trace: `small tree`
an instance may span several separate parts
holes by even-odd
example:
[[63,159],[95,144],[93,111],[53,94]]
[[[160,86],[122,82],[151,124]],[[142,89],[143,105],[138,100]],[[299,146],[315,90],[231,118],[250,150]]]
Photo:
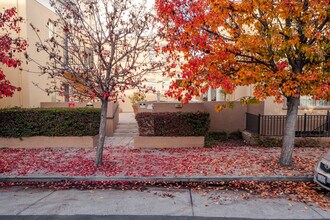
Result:
[[177,60],[183,57],[186,61],[181,67],[181,73],[169,72],[171,76],[178,74],[184,79],[184,84],[180,87],[173,85],[169,94],[183,100],[188,100],[194,95],[199,94],[200,90],[205,93],[209,86],[215,88],[220,86],[227,92],[232,93],[236,86],[254,85],[254,96],[260,100],[273,95],[279,103],[286,97],[288,109],[281,156],[280,161],[281,165],[290,165],[293,151],[296,122],[300,96],[309,95],[316,99],[330,100],[330,82],[329,71],[330,61],[329,0],[244,0],[240,1],[222,0],[172,0],[166,1],[156,0],[156,5],[159,18],[163,25],[160,30],[163,36],[169,42],[165,50],[170,52],[173,62],[170,67],[174,67]]
[[[51,1],[52,5],[55,9],[59,19],[55,21],[50,21],[55,27],[54,36],[49,40],[43,43],[42,38],[37,44],[38,51],[46,52],[49,56],[49,61],[46,66],[40,66],[43,73],[48,74],[53,78],[57,78],[66,84],[70,85],[71,93],[88,97],[93,99],[98,98],[102,104],[101,117],[95,165],[99,167],[102,163],[103,146],[105,139],[106,115],[109,101],[118,101],[123,95],[126,89],[141,88],[146,73],[157,68],[160,63],[153,62],[149,62],[149,56],[148,52],[150,48],[155,46],[156,41],[156,37],[152,32],[153,24],[153,17],[151,13],[147,11],[145,4],[133,4],[131,0],[70,0],[65,1]],[[38,34],[37,28],[32,26],[35,30]]]
[[[12,36],[19,33],[20,31],[19,23],[22,22],[22,18],[17,16],[16,8],[9,8],[11,9],[6,9],[2,12],[0,12],[0,28],[1,32],[0,37],[0,64],[11,68],[15,68],[21,66],[21,60],[16,57],[17,53],[24,52],[22,51],[26,50],[27,45],[26,41],[19,37]],[[11,97],[15,90],[20,91],[21,88],[13,85],[6,78],[4,71],[0,67],[0,98],[7,97]]]

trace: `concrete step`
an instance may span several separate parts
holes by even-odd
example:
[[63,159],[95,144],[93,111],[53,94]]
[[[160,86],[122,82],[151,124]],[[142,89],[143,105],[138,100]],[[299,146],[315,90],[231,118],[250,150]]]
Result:
[[118,123],[116,127],[115,131],[113,135],[115,137],[133,137],[138,136],[138,127],[137,123]]
[[135,137],[139,135],[138,133],[115,133],[114,132],[113,137]]
[[123,124],[119,123],[118,125],[117,123],[117,128],[138,128],[138,125],[136,124],[131,123],[129,124]]
[[115,132],[113,133],[137,133],[138,131],[138,129],[126,129],[119,128],[115,129]]

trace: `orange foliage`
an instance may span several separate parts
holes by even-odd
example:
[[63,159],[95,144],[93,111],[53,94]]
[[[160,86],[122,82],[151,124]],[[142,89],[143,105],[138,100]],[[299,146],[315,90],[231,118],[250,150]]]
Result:
[[[156,5],[159,21],[163,24],[159,31],[168,43],[162,50],[168,52],[170,61],[168,71],[168,76],[179,76],[185,80],[183,87],[173,84],[168,94],[169,95],[185,101],[200,92],[205,92],[209,86],[215,88],[220,86],[228,93],[232,93],[237,86],[254,84],[255,89],[254,94],[257,99],[264,99],[269,96],[274,96],[278,102],[284,97],[298,97],[302,95],[310,95],[317,99],[330,100],[330,88],[329,65],[330,61],[329,0],[244,0],[240,1],[224,0],[170,0],[166,1],[156,0]],[[170,68],[180,63],[180,71]]]

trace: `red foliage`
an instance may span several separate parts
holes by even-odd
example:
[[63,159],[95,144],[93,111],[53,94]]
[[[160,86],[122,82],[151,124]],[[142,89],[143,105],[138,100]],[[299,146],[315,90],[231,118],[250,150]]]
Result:
[[[22,18],[17,16],[16,8],[10,8],[12,9],[7,9],[2,13],[0,13],[0,28],[2,33],[3,33],[0,37],[0,64],[9,67],[15,68],[21,65],[21,60],[15,57],[15,54],[26,50],[27,42],[19,37],[13,37],[12,35],[20,32],[19,24],[22,20]],[[0,69],[0,98],[12,96],[15,90],[20,91],[21,88],[11,85],[10,81],[7,80],[3,70]]]

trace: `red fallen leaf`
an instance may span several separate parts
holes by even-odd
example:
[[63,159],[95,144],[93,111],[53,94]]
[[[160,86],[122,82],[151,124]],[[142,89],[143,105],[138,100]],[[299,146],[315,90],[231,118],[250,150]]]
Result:
[[0,191],[4,192],[8,192],[10,188],[11,187],[6,187]]
[[225,142],[222,146],[207,148],[173,149],[147,150],[131,150],[124,147],[105,147],[104,154],[104,165],[100,167],[94,167],[94,155],[95,153],[93,149],[39,149],[35,150],[27,149],[2,149],[0,155],[0,174],[8,176],[21,175],[27,175],[37,173],[50,175],[55,174],[61,174],[67,176],[88,176],[92,175],[111,176],[129,176],[133,177],[148,176],[170,177],[191,176],[217,176],[230,175],[259,176],[270,175],[297,176],[303,175],[304,176],[313,174],[313,167],[319,156],[327,149],[323,148],[296,148],[293,156],[294,166],[290,168],[278,166],[278,156],[280,152],[280,148],[269,148],[245,146],[239,142],[234,144]]

